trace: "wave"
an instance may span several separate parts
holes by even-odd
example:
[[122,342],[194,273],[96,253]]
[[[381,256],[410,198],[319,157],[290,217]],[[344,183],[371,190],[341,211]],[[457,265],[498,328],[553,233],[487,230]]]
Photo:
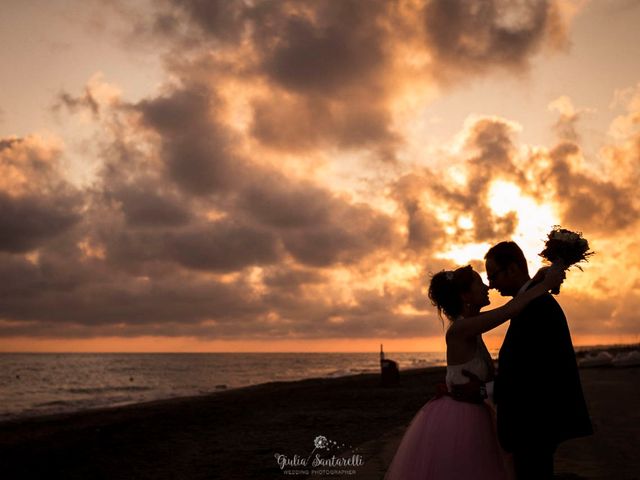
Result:
[[54,400],[36,403],[30,407],[18,412],[9,412],[5,414],[5,418],[14,418],[36,416],[46,414],[66,413],[94,408],[108,407],[136,403],[144,400],[143,399],[127,395],[117,395],[108,397],[79,399]]
[[351,368],[347,369],[343,369],[332,371],[326,374],[325,377],[334,378],[338,377],[354,375],[354,374],[373,373],[379,372],[379,368]]
[[76,404],[78,402],[59,400],[54,400],[56,401],[51,401],[39,403],[38,403],[33,406],[37,408],[46,407],[62,407]]
[[63,390],[68,393],[79,394],[94,394],[98,393],[119,392],[135,392],[152,390],[152,387],[138,386],[115,386],[111,387],[98,387],[76,388],[71,388]]

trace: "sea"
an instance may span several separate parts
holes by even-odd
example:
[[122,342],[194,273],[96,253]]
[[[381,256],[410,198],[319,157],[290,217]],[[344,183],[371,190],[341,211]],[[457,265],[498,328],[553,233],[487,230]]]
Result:
[[[177,397],[209,394],[235,388],[277,381],[290,381],[312,378],[328,378],[365,373],[379,372],[379,355],[375,353],[129,353],[0,353],[0,422],[20,418],[130,404]],[[445,365],[445,352],[394,353],[387,356],[398,362],[400,370]]]

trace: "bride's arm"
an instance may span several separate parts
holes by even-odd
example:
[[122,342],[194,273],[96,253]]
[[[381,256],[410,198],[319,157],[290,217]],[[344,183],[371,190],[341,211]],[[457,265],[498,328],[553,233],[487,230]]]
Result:
[[451,335],[462,336],[472,336],[484,333],[500,325],[520,313],[529,302],[538,297],[546,293],[551,289],[561,284],[564,277],[564,273],[563,269],[556,267],[552,267],[546,270],[544,280],[521,294],[515,297],[503,306],[484,312],[472,317],[462,318],[454,321],[447,332],[447,336]]

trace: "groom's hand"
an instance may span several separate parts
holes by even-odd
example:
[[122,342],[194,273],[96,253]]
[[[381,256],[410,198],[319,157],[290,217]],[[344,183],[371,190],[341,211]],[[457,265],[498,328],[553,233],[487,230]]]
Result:
[[485,384],[473,373],[463,369],[461,373],[471,380],[464,384],[453,385],[451,388],[451,396],[456,400],[474,403],[483,403],[484,399],[487,398]]

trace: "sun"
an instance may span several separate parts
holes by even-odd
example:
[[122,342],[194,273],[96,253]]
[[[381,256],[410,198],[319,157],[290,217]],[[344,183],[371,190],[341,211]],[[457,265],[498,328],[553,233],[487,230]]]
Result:
[[[521,247],[528,261],[530,271],[534,272],[542,265],[542,261],[538,254],[542,249],[547,234],[553,226],[560,223],[559,216],[553,205],[540,203],[535,199],[524,194],[518,186],[511,182],[496,179],[491,185],[488,194],[488,206],[495,215],[501,217],[513,211],[517,217],[517,224],[511,237],[503,240],[513,240]],[[439,258],[449,259],[460,265],[468,264],[472,261],[482,261],[486,252],[490,247],[490,243],[471,243],[457,244],[453,243],[449,249],[439,254]],[[473,226],[465,219],[464,228]]]
[[512,239],[521,247],[528,261],[530,269],[534,271],[542,265],[542,261],[538,254],[542,249],[547,235],[554,225],[560,224],[560,216],[552,204],[546,203],[542,204],[531,197],[524,195],[518,186],[510,182],[498,180],[493,183],[489,191],[489,206],[495,214],[501,216],[511,212],[515,212],[518,220]]

